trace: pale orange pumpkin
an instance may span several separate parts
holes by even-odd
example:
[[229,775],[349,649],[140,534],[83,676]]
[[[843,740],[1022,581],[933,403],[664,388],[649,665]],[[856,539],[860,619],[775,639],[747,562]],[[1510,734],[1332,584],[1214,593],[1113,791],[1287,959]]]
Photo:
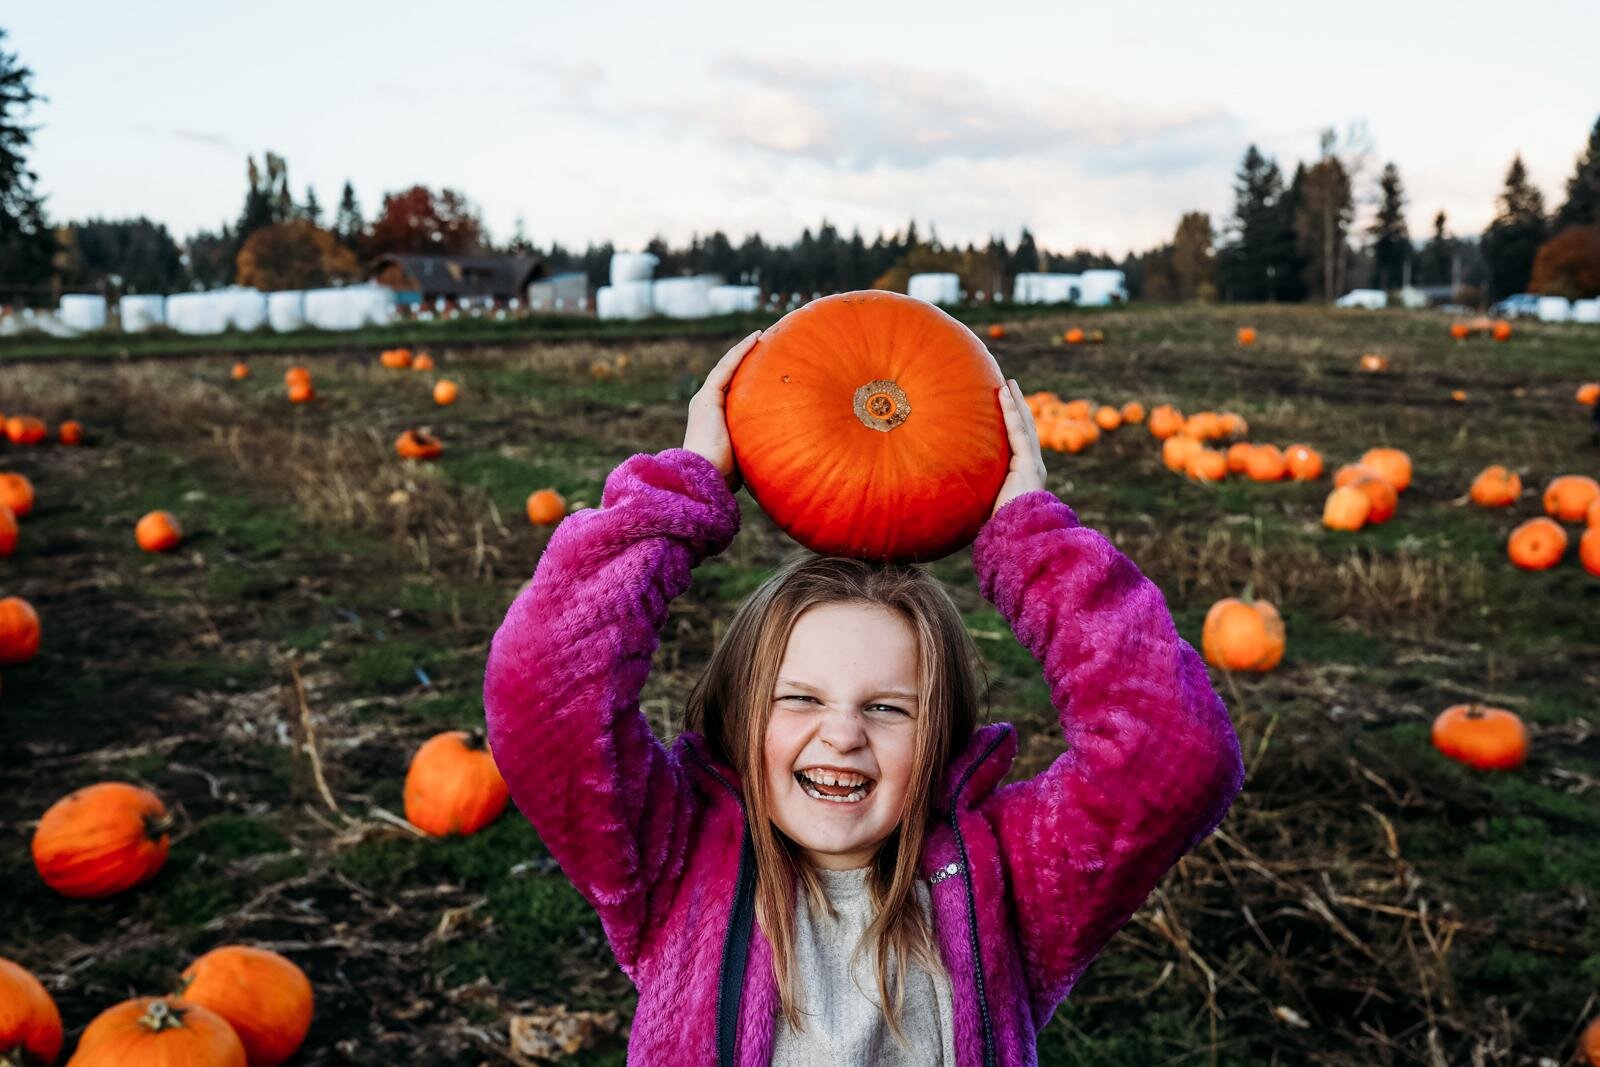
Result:
[[1324,464],[1321,455],[1311,446],[1304,444],[1291,444],[1284,450],[1289,477],[1297,481],[1309,481],[1319,479],[1323,472]]
[[1064,405],[1063,413],[1066,418],[1080,420],[1087,420],[1091,418],[1095,407],[1094,402],[1086,398],[1075,398]]
[[169,551],[181,543],[182,537],[181,527],[175,517],[168,511],[158,510],[147,513],[136,523],[135,534],[137,544],[144,551],[153,553]]
[[560,522],[566,513],[566,504],[562,496],[553,489],[547,488],[535,491],[528,497],[525,508],[528,519],[533,525],[553,525]]
[[1220,451],[1202,447],[1189,456],[1184,471],[1193,481],[1212,482],[1224,479],[1227,473],[1227,463],[1225,455]]
[[1479,770],[1508,770],[1525,764],[1528,748],[1527,732],[1520,718],[1508,710],[1472,704],[1459,704],[1446,709],[1434,721],[1431,733],[1433,745],[1444,755]]
[[1483,507],[1503,507],[1514,503],[1521,494],[1523,486],[1519,474],[1501,465],[1491,465],[1477,475],[1470,487],[1470,499],[1476,504]]
[[455,382],[447,379],[442,379],[435,384],[433,391],[433,398],[436,404],[443,406],[447,406],[455,402],[459,393],[459,388]]
[[1097,426],[1103,431],[1114,431],[1122,425],[1122,417],[1118,408],[1110,406],[1102,406],[1095,411],[1094,420]]
[[1153,409],[1149,414],[1148,425],[1151,434],[1158,439],[1165,439],[1183,431],[1186,420],[1181,410],[1169,404],[1162,404]]
[[1229,471],[1233,473],[1247,473],[1250,456],[1256,447],[1248,441],[1240,441],[1230,445],[1226,452],[1226,457]]
[[1130,401],[1122,406],[1120,413],[1124,424],[1140,424],[1145,421],[1146,413],[1144,406],[1136,401]]
[[1325,502],[1323,517],[1323,525],[1330,529],[1348,532],[1357,531],[1365,525],[1372,508],[1371,500],[1365,492],[1352,485],[1333,488]]
[[1389,369],[1389,361],[1387,357],[1379,354],[1369,353],[1361,355],[1359,363],[1361,371],[1369,373],[1382,373]]
[[12,472],[0,472],[0,504],[9,508],[17,518],[24,518],[32,511],[35,500],[34,490],[30,480],[23,474]]
[[1522,569],[1533,571],[1546,570],[1558,564],[1565,554],[1569,541],[1566,530],[1550,518],[1541,516],[1522,523],[1510,535],[1507,546],[1508,556],[1512,563]]
[[171,819],[160,799],[149,791],[127,783],[108,782],[77,789],[51,806],[41,819],[32,840],[32,853],[36,869],[47,886],[66,897],[83,899],[100,898],[122,892],[155,876],[167,860]]
[[820,298],[794,311],[766,330],[734,374],[726,393],[726,420],[738,468],[762,509],[793,538],[818,553],[874,559],[925,560],[939,558],[969,543],[989,516],[1009,466],[1010,453],[997,393],[1004,381],[991,355],[970,330],[930,303],[887,291],[865,291]]
[[1251,480],[1258,482],[1274,482],[1282,480],[1288,472],[1287,459],[1277,446],[1269,444],[1260,444],[1253,447],[1249,455],[1246,470]]
[[1397,494],[1402,493],[1408,488],[1412,480],[1412,465],[1409,457],[1404,451],[1394,448],[1382,447],[1370,449],[1361,457],[1359,463],[1372,469],[1392,486]]
[[1468,394],[1465,390],[1457,389],[1452,391],[1450,395],[1452,400],[1456,403],[1461,404],[1466,402],[1468,398]]
[[15,665],[27,662],[37,653],[41,638],[41,625],[37,614],[29,602],[21,597],[11,596],[0,600],[0,665]]
[[433,736],[418,749],[409,767],[404,786],[405,817],[422,831],[438,836],[450,834],[471,835],[486,826],[501,814],[509,799],[509,791],[488,750],[483,746],[481,738],[463,731],[450,731]]
[[277,952],[241,945],[217,947],[198,958],[184,971],[180,996],[186,1001],[210,1009],[230,1024],[243,1045],[249,1067],[276,1067],[293,1056],[305,1039],[315,1010],[312,985],[299,967]]
[[1167,438],[1163,443],[1162,452],[1163,462],[1168,469],[1177,473],[1185,473],[1190,458],[1204,447],[1199,440],[1187,434],[1179,434]]
[[1202,630],[1202,651],[1207,662],[1223,670],[1262,672],[1271,670],[1281,662],[1286,644],[1284,624],[1275,606],[1264,600],[1247,602],[1234,598],[1226,598],[1215,603],[1207,613]]
[[175,997],[129,999],[101,1013],[87,1026],[67,1067],[248,1067],[243,1045],[232,1027],[220,1016],[206,1008]]
[[1547,514],[1562,522],[1574,523],[1583,521],[1590,505],[1600,494],[1600,485],[1595,479],[1580,475],[1563,475],[1552,480],[1547,486],[1543,495],[1543,504]]
[[44,987],[32,973],[8,959],[0,958],[0,1064],[55,1063],[63,1041],[62,1022],[56,1005]]
[[429,354],[425,353],[419,353],[411,360],[411,370],[418,372],[423,372],[435,370],[435,362]]
[[395,443],[395,450],[400,457],[411,460],[431,460],[441,455],[443,450],[442,441],[424,429],[407,429],[398,436]]

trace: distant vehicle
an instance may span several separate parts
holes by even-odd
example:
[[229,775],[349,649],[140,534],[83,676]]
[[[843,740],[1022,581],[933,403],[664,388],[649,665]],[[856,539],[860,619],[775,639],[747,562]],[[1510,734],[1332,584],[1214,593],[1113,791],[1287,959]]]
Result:
[[1541,299],[1537,294],[1522,293],[1512,295],[1491,306],[1489,310],[1490,315],[1505,318],[1538,317]]
[[1335,302],[1335,307],[1342,308],[1362,308],[1372,310],[1387,308],[1388,298],[1385,291],[1373,289],[1355,289],[1338,298]]

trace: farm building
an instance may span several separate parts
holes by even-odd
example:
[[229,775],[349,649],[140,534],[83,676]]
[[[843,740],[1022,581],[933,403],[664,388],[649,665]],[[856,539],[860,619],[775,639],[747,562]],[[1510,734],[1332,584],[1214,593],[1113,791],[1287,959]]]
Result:
[[438,300],[483,304],[527,297],[529,284],[542,279],[550,273],[538,257],[485,254],[462,255],[388,254],[376,258],[369,267],[368,278],[395,291],[397,303],[432,303]]
[[526,292],[528,309],[533,312],[586,312],[591,308],[592,302],[587,275],[579,270],[552,275],[528,284]]

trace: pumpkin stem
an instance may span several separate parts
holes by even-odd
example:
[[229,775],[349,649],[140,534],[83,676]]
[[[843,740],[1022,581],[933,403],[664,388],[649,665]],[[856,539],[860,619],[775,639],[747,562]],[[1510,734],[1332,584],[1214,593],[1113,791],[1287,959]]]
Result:
[[859,421],[868,428],[882,432],[887,432],[902,424],[912,411],[909,401],[902,389],[893,380],[872,380],[859,387],[853,396],[853,409]]
[[481,732],[475,731],[464,731],[462,742],[465,748],[472,751],[481,751],[485,746],[485,739]]
[[147,815],[145,819],[145,828],[146,836],[152,841],[158,841],[172,831],[176,823],[175,819],[171,813],[164,812],[160,815]]
[[158,999],[151,1002],[144,1015],[137,1020],[138,1024],[151,1032],[160,1032],[164,1030],[184,1027],[182,1010],[171,1006],[164,999]]

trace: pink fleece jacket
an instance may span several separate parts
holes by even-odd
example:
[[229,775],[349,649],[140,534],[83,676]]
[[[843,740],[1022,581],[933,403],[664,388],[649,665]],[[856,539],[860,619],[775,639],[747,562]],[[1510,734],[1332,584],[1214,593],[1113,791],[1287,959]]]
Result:
[[[1201,660],[1177,634],[1162,594],[1132,562],[1046,490],[1010,501],[982,528],[972,551],[980,588],[1043,666],[1068,750],[1032,779],[1000,786],[1016,754],[1016,732],[1008,722],[981,727],[959,750],[942,775],[939,811],[924,845],[923,876],[943,875],[932,888],[935,934],[952,983],[957,1058],[964,1067],[1035,1064],[1037,1033],[1115,932],[1127,921],[1172,864],[1219,824],[1244,782],[1238,739]],[[485,704],[490,742],[516,802],[580,893],[597,909],[613,953],[640,993],[628,1048],[631,1065],[716,1065],[722,1019],[724,1060],[746,1067],[769,1065],[778,1003],[769,945],[756,925],[747,943],[730,936],[746,821],[737,774],[711,756],[701,735],[685,731],[669,750],[652,733],[638,703],[670,601],[688,588],[692,567],[728,546],[739,526],[739,506],[712,464],[692,452],[675,449],[631,457],[610,474],[599,509],[574,512],[560,525],[494,638],[486,667]],[[724,945],[748,945],[733,1004],[721,1005]]]

